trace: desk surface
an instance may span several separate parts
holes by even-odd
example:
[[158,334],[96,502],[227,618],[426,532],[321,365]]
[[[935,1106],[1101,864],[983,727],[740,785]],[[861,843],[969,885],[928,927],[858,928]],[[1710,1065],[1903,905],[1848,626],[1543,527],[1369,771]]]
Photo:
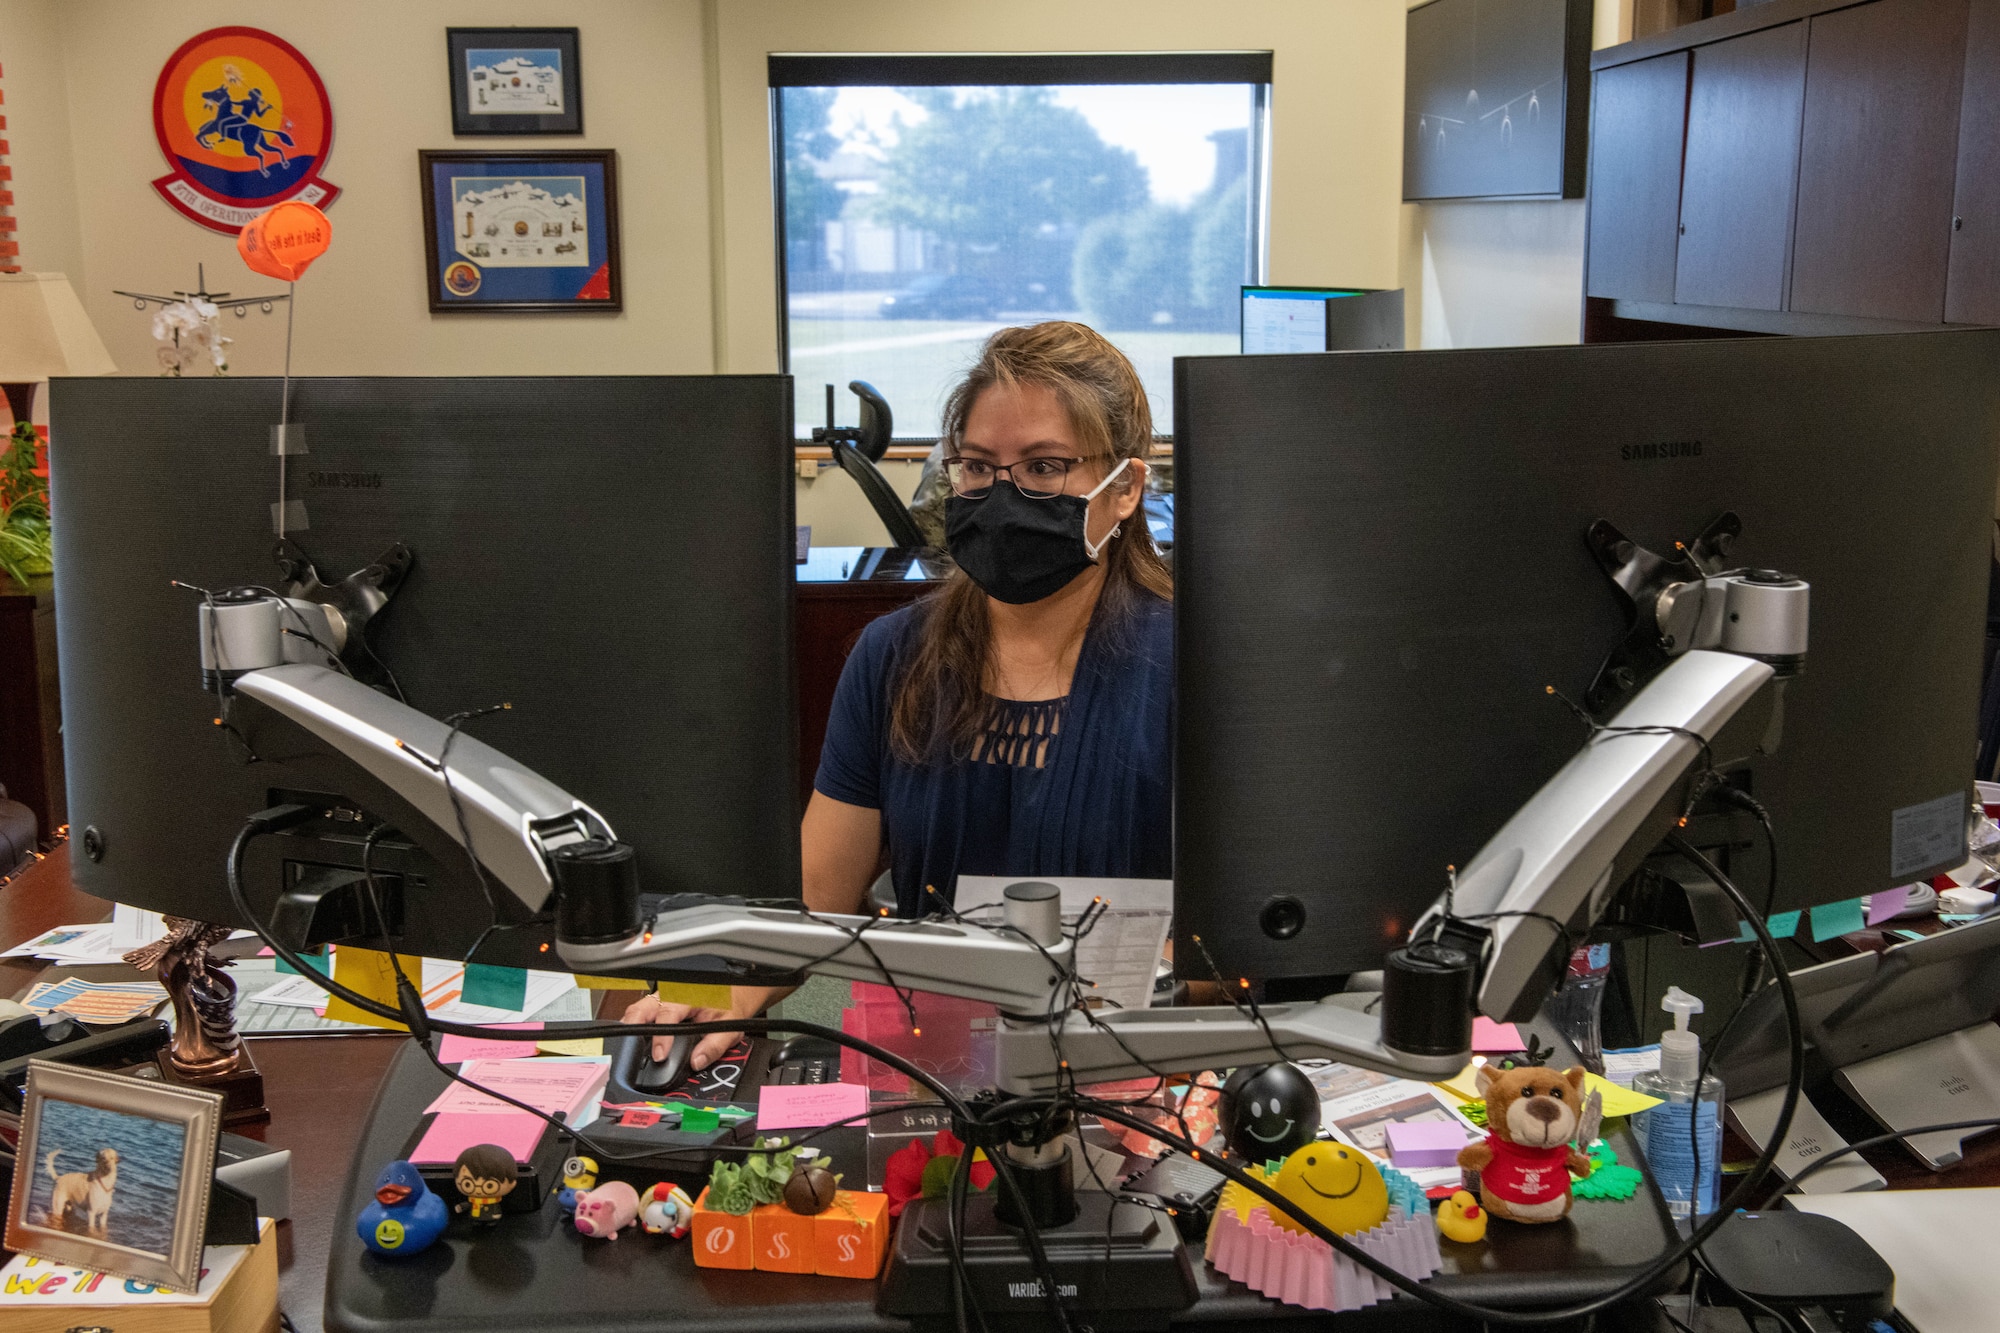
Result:
[[[813,1333],[906,1333],[909,1324],[876,1313],[874,1283],[804,1275],[735,1272],[697,1268],[688,1245],[634,1234],[615,1242],[587,1241],[565,1225],[551,1200],[536,1214],[509,1215],[477,1238],[455,1229],[430,1250],[409,1260],[388,1261],[366,1252],[350,1228],[336,1226],[327,1259],[325,1327],[345,1333],[406,1329],[413,1333],[467,1333],[499,1323],[558,1333],[601,1333],[650,1327],[669,1310],[675,1327],[690,1333],[795,1330],[808,1311]],[[1626,1203],[1580,1203],[1569,1222],[1546,1226],[1495,1228],[1483,1246],[1448,1246],[1435,1288],[1462,1298],[1498,1305],[1547,1307],[1599,1294],[1668,1249],[1674,1235],[1658,1202],[1649,1191]],[[363,1205],[382,1163],[394,1159],[445,1080],[419,1053],[403,1045],[377,1095],[336,1217],[351,1217]],[[1218,1277],[1195,1256],[1200,1302],[1174,1320],[1178,1330],[1258,1319],[1295,1325],[1324,1316],[1272,1301]],[[1623,1159],[1635,1160],[1631,1139],[1620,1130],[1609,1139]],[[1653,1290],[1670,1289],[1678,1275],[1671,1275]],[[1419,1304],[1401,1296],[1392,1306]]]
[[[316,1333],[321,1325],[329,1262],[352,1241],[351,1212],[345,1203],[350,1172],[385,1071],[407,1047],[390,1037],[345,1036],[320,1038],[258,1038],[250,1042],[264,1076],[273,1121],[249,1134],[293,1151],[293,1218],[280,1227],[281,1302],[302,1333]],[[606,1278],[631,1267],[662,1301],[669,1289],[698,1309],[731,1310],[730,1324],[743,1327],[739,1298],[770,1311],[769,1323],[797,1333],[801,1313],[809,1310],[812,1333],[896,1327],[873,1314],[871,1285],[831,1279],[726,1273],[694,1269],[685,1251],[634,1237],[621,1244],[593,1244],[586,1253],[581,1239],[562,1235],[580,1287],[571,1289],[572,1301]],[[0,948],[9,947],[53,926],[104,918],[110,905],[77,890],[70,880],[66,846],[0,889]],[[2000,1185],[2000,1134],[1974,1140],[1964,1162],[1949,1172],[1933,1175],[1898,1150],[1871,1150],[1864,1155],[1897,1189]],[[1208,1319],[1270,1318],[1277,1311],[1261,1298],[1219,1282],[1203,1271],[1203,1303],[1189,1314]],[[0,960],[0,994],[20,994],[43,968],[31,959]],[[1559,1228],[1518,1229],[1536,1244],[1559,1250],[1578,1243]],[[511,1252],[497,1245],[491,1258],[457,1265],[446,1249],[436,1259],[492,1277],[493,1264]],[[466,1310],[459,1321],[486,1329],[493,1317]],[[359,1159],[380,1165],[373,1152],[363,1150]],[[504,1272],[494,1280],[509,1284],[517,1278]],[[434,1298],[451,1288],[433,1283]]]

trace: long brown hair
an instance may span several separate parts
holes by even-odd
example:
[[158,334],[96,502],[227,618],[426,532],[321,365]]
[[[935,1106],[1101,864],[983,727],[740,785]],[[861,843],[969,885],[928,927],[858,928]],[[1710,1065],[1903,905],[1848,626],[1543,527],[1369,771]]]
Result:
[[[1054,391],[1075,434],[1081,457],[1102,476],[1123,459],[1146,460],[1153,449],[1152,415],[1143,385],[1127,358],[1097,331],[1076,322],[1055,321],[999,330],[988,339],[975,366],[949,396],[943,411],[942,434],[948,455],[960,446],[968,416],[980,394],[996,386],[1035,385]],[[895,754],[913,764],[968,754],[985,726],[991,706],[984,691],[991,633],[986,594],[961,571],[955,572],[944,588],[925,601],[915,648],[894,693],[889,737]],[[1144,595],[1172,599],[1172,574],[1151,539],[1142,515],[1135,514],[1108,543],[1097,619],[1114,623]]]

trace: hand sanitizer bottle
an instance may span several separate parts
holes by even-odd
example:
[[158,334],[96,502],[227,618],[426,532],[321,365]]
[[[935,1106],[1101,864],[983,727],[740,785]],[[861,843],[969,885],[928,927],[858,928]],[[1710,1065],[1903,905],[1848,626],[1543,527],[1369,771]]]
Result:
[[1635,1125],[1647,1165],[1675,1221],[1694,1220],[1713,1212],[1719,1203],[1724,1091],[1720,1078],[1700,1075],[1700,1038],[1687,1028],[1691,1016],[1704,1010],[1703,1001],[1672,985],[1661,1003],[1662,1009],[1675,1015],[1675,1028],[1662,1034],[1659,1072],[1643,1071],[1633,1078],[1632,1090],[1661,1099],[1662,1103],[1639,1114]]

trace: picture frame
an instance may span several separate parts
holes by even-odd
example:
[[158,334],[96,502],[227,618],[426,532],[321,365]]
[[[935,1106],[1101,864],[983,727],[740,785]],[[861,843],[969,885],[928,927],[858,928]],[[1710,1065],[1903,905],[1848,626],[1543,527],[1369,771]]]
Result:
[[191,1293],[199,1284],[224,1098],[218,1093],[37,1059],[29,1064],[13,1183],[6,1215],[4,1242],[9,1249]]
[[454,136],[580,135],[584,133],[578,27],[543,28],[450,28],[447,33]]
[[420,150],[429,308],[434,313],[475,312],[622,311],[622,279],[615,149],[568,150]]

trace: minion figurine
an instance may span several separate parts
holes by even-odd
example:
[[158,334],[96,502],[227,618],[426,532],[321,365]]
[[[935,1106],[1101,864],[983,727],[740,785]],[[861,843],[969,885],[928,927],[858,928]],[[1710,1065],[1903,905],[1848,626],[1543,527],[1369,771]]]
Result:
[[565,1214],[574,1214],[579,1195],[594,1188],[598,1183],[599,1164],[592,1157],[582,1155],[568,1157],[563,1164],[561,1180],[557,1196],[558,1205]]
[[419,1253],[435,1242],[445,1229],[450,1214],[441,1198],[428,1189],[418,1169],[406,1159],[389,1162],[379,1175],[373,1201],[357,1216],[356,1231],[368,1249],[383,1256],[398,1257]]
[[515,1188],[517,1171],[515,1159],[507,1149],[489,1144],[481,1144],[466,1148],[457,1158],[454,1182],[464,1199],[453,1211],[468,1213],[471,1221],[480,1225],[493,1225],[499,1222],[504,1197]]

